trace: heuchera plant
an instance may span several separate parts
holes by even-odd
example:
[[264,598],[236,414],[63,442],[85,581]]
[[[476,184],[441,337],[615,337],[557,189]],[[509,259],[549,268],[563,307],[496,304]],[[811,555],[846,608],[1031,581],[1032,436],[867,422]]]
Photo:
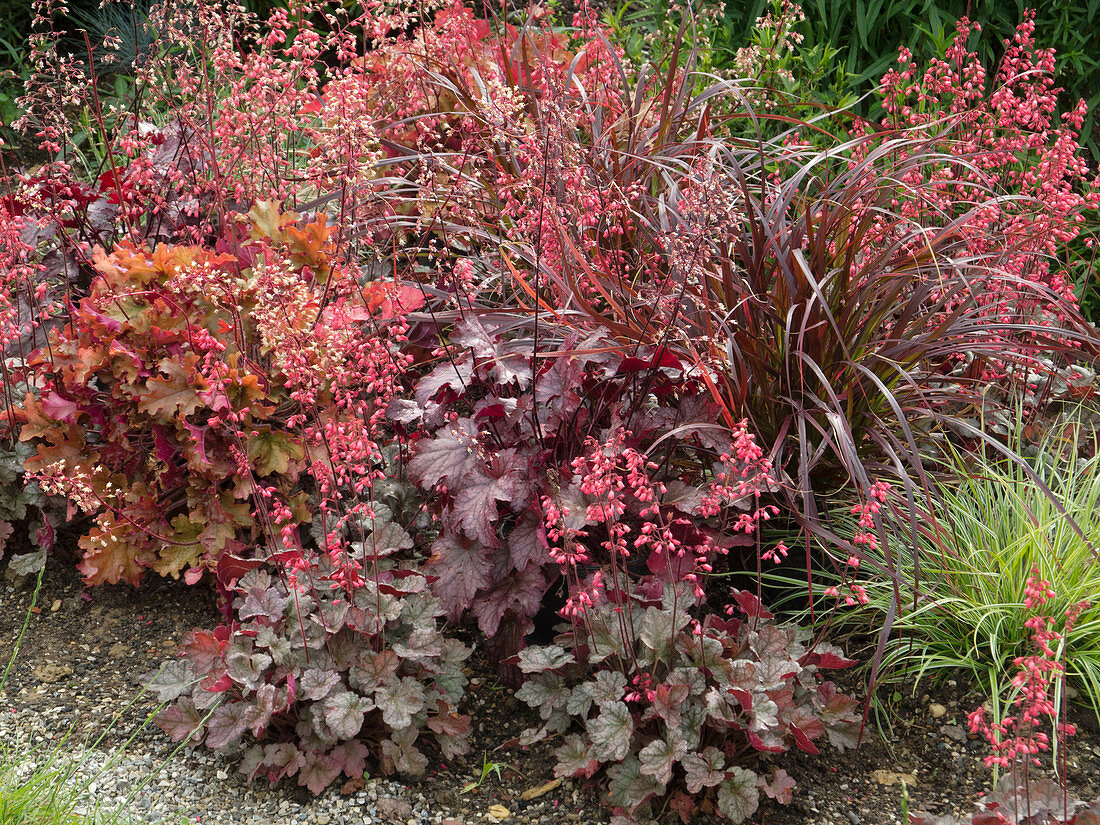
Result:
[[744,616],[727,619],[712,613],[701,621],[690,618],[698,604],[691,585],[666,583],[650,576],[612,591],[583,611],[554,645],[524,649],[518,656],[520,670],[533,675],[516,694],[539,712],[544,724],[521,735],[524,744],[577,728],[556,751],[558,777],[589,777],[606,768],[610,803],[621,822],[648,822],[667,805],[687,824],[700,807],[739,824],[755,812],[761,793],[786,804],[796,783],[783,769],[749,768],[759,756],[782,753],[793,744],[811,754],[819,753],[815,740],[825,737],[836,748],[856,747],[860,716],[856,702],[838,692],[833,682],[819,682],[818,670],[854,665],[829,644],[807,647],[808,633],[795,627],[778,625],[750,592],[733,590],[732,597]]
[[[759,542],[759,524],[774,515],[775,507],[760,504],[761,495],[775,486],[772,465],[741,421],[707,481],[691,487],[682,480],[660,481],[660,464],[631,446],[632,433],[616,429],[602,442],[590,437],[554,494],[543,499],[543,519],[551,557],[559,564],[570,594],[560,614],[570,623],[554,645],[529,647],[517,655],[519,670],[535,676],[516,694],[540,711],[544,724],[521,735],[522,744],[580,727],[558,751],[558,775],[590,777],[606,766],[611,804],[623,821],[648,821],[668,803],[687,823],[698,804],[738,823],[755,811],[761,792],[787,803],[795,783],[780,769],[766,781],[748,767],[759,754],[784,752],[792,742],[807,752],[818,753],[814,740],[827,733],[835,747],[854,747],[860,718],[854,702],[814,677],[818,669],[854,665],[830,645],[806,646],[808,635],[792,627],[779,627],[754,594],[733,589],[731,602],[716,602],[710,580],[714,561],[739,537],[751,544]],[[781,545],[757,550],[761,558],[780,562],[787,549]],[[733,514],[732,523],[720,519],[721,530],[708,527],[709,518]],[[745,618],[723,619],[719,607],[730,615],[739,610]]]
[[[442,362],[418,381],[413,398],[395,401],[388,413],[395,422],[419,434],[408,465],[410,477],[430,495],[430,508],[438,515],[428,571],[438,577],[433,586],[452,619],[471,611],[488,637],[504,632],[512,637],[505,655],[514,654],[549,586],[560,574],[548,549],[545,527],[545,501],[584,495],[570,484],[570,463],[586,451],[589,437],[628,417],[632,423],[631,444],[654,444],[665,436],[660,455],[680,459],[663,473],[673,492],[660,498],[667,510],[681,513],[678,529],[687,537],[703,538],[687,517],[711,468],[711,459],[731,442],[713,423],[714,412],[692,370],[671,356],[648,347],[626,356],[615,340],[599,335],[570,340],[557,356],[533,369],[528,355],[533,343],[510,323],[466,317],[449,332]],[[655,569],[663,563],[656,555],[651,562]]]
[[[1048,720],[1064,757],[1067,738],[1077,733],[1075,727],[1062,719],[1064,708],[1059,707],[1057,698],[1065,694],[1065,639],[1089,603],[1085,601],[1070,605],[1064,618],[1061,631],[1055,630],[1055,619],[1044,612],[1043,606],[1057,595],[1050,582],[1042,579],[1038,567],[1033,567],[1025,586],[1024,609],[1033,613],[1024,623],[1032,632],[1035,653],[1014,659],[1018,672],[1012,681],[1014,713],[990,720],[984,707],[974,710],[968,717],[970,731],[985,738],[993,752],[985,757],[986,766],[997,766],[1006,771],[993,791],[981,799],[978,811],[962,819],[934,816],[918,812],[910,816],[911,825],[1100,825],[1100,798],[1089,804],[1069,793],[1066,787],[1046,777],[1036,777],[1032,768],[1041,766],[1039,755],[1051,749],[1051,736],[1043,730]],[[1051,688],[1056,686],[1055,696],[1051,696]]]
[[[302,493],[294,487],[305,451],[300,437],[286,426],[286,412],[278,413],[286,391],[256,359],[267,359],[251,313],[256,306],[261,261],[274,250],[251,243],[240,246],[240,257],[197,247],[160,245],[154,252],[121,243],[109,254],[96,248],[97,275],[87,296],[71,309],[69,324],[52,331],[48,345],[30,356],[40,390],[23,400],[21,440],[37,444],[37,453],[23,465],[48,489],[65,493],[75,508],[95,517],[95,527],[81,539],[82,571],[88,584],[122,581],[137,584],[146,569],[195,581],[227,551],[240,553],[255,524],[250,500],[256,479],[279,480],[285,506],[297,510],[297,521],[307,518]],[[206,290],[215,279],[241,278],[242,287],[231,295]],[[303,233],[304,245],[324,243],[322,222]],[[300,280],[313,277],[298,269]]]
[[[111,254],[96,249],[97,275],[87,296],[71,309],[69,323],[51,332],[49,344],[29,357],[39,388],[23,402],[21,440],[37,443],[37,452],[23,466],[49,490],[65,493],[75,508],[95,517],[95,526],[81,540],[85,581],[138,583],[146,569],[196,582],[205,569],[218,569],[225,584],[243,572],[228,560],[254,554],[253,548],[266,535],[272,552],[285,564],[299,561],[303,540],[297,525],[322,515],[322,546],[337,540],[371,481],[378,445],[362,434],[375,426],[405,360],[393,352],[388,331],[400,338],[396,285],[374,282],[361,287],[355,272],[334,264],[325,218],[308,222],[261,201],[217,250],[163,245],[152,251],[119,243]],[[404,298],[411,306],[420,293],[413,291]]]
[[[1000,266],[1018,280],[1015,288],[1011,279],[991,280],[989,293],[980,298],[990,318],[1024,317],[1041,326],[1054,327],[1076,308],[1077,296],[1062,264],[1066,246],[1080,234],[1087,219],[1086,212],[1100,205],[1100,179],[1079,151],[1078,139],[1087,108],[1084,100],[1057,118],[1059,88],[1054,78],[1055,50],[1038,48],[1035,38],[1035,12],[1027,11],[1013,38],[1004,42],[1004,55],[994,75],[988,72],[975,52],[968,50],[967,41],[980,27],[965,17],[958,21],[956,34],[943,57],[918,67],[907,49],[900,50],[899,67],[886,73],[881,86],[886,127],[933,135],[956,160],[916,170],[906,181],[913,195],[900,198],[899,213],[927,225],[945,226],[960,217],[971,255],[984,255],[995,238],[1005,238],[1008,254]],[[1010,194],[973,211],[973,196],[986,192]],[[1050,292],[1036,292],[1025,287],[1037,283]],[[1051,293],[1063,302],[1061,309],[1047,297]],[[998,232],[992,238],[986,230],[996,225]]]
[[368,758],[386,773],[422,774],[429,760],[421,748],[430,741],[446,759],[466,751],[470,718],[455,713],[466,683],[461,667],[471,650],[439,632],[440,603],[429,593],[426,577],[395,564],[379,564],[375,578],[352,589],[341,583],[334,564],[323,559],[312,566],[313,578],[298,589],[266,570],[251,570],[236,583],[236,621],[213,629],[188,632],[180,647],[181,660],[162,669],[151,683],[162,701],[175,700],[155,721],[177,741],[188,739],[222,751],[247,742],[239,770],[251,779],[263,775],[273,782],[295,775],[299,784],[318,794],[342,773],[351,778],[362,777]]
[[[503,653],[516,653],[548,589],[560,585],[570,626],[554,646],[528,649],[512,661],[534,677],[522,694],[545,718],[526,740],[580,726],[559,752],[561,775],[607,774],[620,816],[644,820],[666,799],[686,820],[696,795],[734,822],[749,816],[761,792],[786,800],[792,783],[780,770],[760,778],[749,758],[821,741],[852,745],[853,706],[816,672],[848,663],[827,645],[811,649],[742,591],[733,595],[746,617],[728,620],[711,580],[715,560],[737,543],[779,562],[787,548],[762,546],[758,524],[775,514],[776,491],[808,520],[816,507],[810,465],[836,454],[818,491],[860,486],[868,532],[885,487],[870,459],[922,453],[906,422],[974,397],[947,392],[955,355],[983,344],[994,361],[1036,330],[1006,329],[1022,319],[1068,336],[1069,298],[1039,261],[1074,235],[1083,181],[1071,130],[1054,134],[1040,115],[1016,124],[1043,137],[1004,147],[991,123],[977,130],[1013,173],[1027,151],[1045,152],[1041,173],[1018,178],[972,163],[984,177],[960,183],[937,135],[862,135],[835,153],[799,149],[795,136],[758,145],[727,138],[735,124],[712,102],[737,84],[697,91],[696,53],[630,74],[584,0],[568,34],[546,28],[537,9],[522,28],[480,20],[462,3],[336,5],[304,0],[258,24],[238,6],[161,3],[149,17],[158,45],[137,64],[132,105],[103,106],[79,59],[61,53],[56,1],[42,0],[26,120],[55,160],[33,174],[18,174],[0,215],[4,288],[47,275],[66,282],[32,286],[25,313],[4,306],[4,348],[60,305],[67,316],[36,355],[20,358],[29,390],[18,417],[36,479],[97,519],[82,545],[87,581],[138,581],[148,568],[196,582],[211,568],[235,598],[236,621],[187,637],[180,662],[154,684],[177,703],[160,721],[178,738],[194,735],[214,749],[246,743],[245,773],[297,780],[315,791],[377,759],[384,770],[422,771],[427,729],[446,755],[461,750],[467,723],[456,714],[463,647],[440,638],[438,619],[473,615]],[[415,525],[394,496],[403,467],[428,504]],[[84,107],[87,155],[73,157],[73,107]],[[1032,291],[987,288],[998,276],[1040,284]],[[1020,241],[1000,272],[1004,239]],[[414,548],[431,549],[426,568],[417,568]]]

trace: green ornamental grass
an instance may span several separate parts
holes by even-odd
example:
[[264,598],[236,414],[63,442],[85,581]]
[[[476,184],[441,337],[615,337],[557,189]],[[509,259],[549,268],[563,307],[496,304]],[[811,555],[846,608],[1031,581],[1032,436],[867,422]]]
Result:
[[[1047,440],[1033,457],[1019,463],[955,453],[953,473],[937,485],[937,501],[914,519],[898,511],[886,520],[886,535],[892,548],[903,602],[883,654],[878,683],[916,690],[922,681],[968,675],[992,697],[994,716],[1000,717],[999,703],[1012,700],[1013,659],[1029,654],[1033,646],[1025,621],[1037,612],[1023,607],[1025,584],[1034,566],[1057,594],[1043,609],[1059,630],[1068,608],[1082,601],[1090,602],[1057,652],[1065,666],[1068,683],[1100,718],[1100,566],[1097,562],[1100,533],[1100,456],[1082,457],[1077,444]],[[876,566],[889,570],[883,550],[867,550],[858,575],[870,601],[862,608],[840,608],[831,618],[845,628],[882,627],[895,597],[894,581],[875,572]],[[916,564],[909,534],[916,526]]]

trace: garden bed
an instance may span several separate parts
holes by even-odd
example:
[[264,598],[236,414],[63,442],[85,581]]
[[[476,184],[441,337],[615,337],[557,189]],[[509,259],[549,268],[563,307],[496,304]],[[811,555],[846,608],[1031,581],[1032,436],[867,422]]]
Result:
[[[874,823],[1001,825],[1098,825],[1082,801],[1098,794],[1096,725],[1062,728],[1059,707],[1071,689],[1100,713],[1099,459],[1086,405],[1097,405],[1100,340],[1074,289],[1094,276],[1093,238],[1100,183],[1081,150],[1087,104],[1060,108],[1054,58],[1025,12],[996,67],[974,50],[980,27],[963,17],[930,62],[904,49],[877,85],[874,121],[817,104],[797,4],[773,0],[745,48],[719,60],[720,24],[670,15],[646,35],[580,1],[570,21],[537,7],[487,20],[458,0],[364,2],[354,9],[296,0],[262,20],[230,3],[157,4],[130,24],[145,46],[94,31],[45,0],[37,8],[19,127],[51,160],[34,169],[0,168],[0,389],[0,552],[15,577],[0,603],[0,639],[28,633],[5,683],[4,757],[74,763],[93,797],[149,819],[233,823],[675,822]],[[1063,740],[1061,786],[1034,774],[972,806],[994,784],[984,759],[1018,766]],[[878,661],[892,725],[883,742],[861,716],[859,662]],[[799,626],[769,613],[790,594],[763,590],[766,571],[792,574],[816,612]],[[949,673],[913,693],[907,674]],[[126,749],[97,777],[106,750]]]
[[[186,815],[205,825],[257,825],[271,822],[336,823],[395,823],[490,822],[490,806],[503,805],[513,823],[605,822],[608,814],[599,807],[595,786],[569,780],[527,800],[522,797],[554,781],[552,741],[524,749],[501,749],[505,741],[533,723],[538,715],[499,686],[496,674],[479,650],[469,661],[470,688],[463,711],[474,719],[472,746],[467,756],[434,766],[420,779],[369,777],[362,781],[338,782],[316,799],[289,780],[274,788],[264,781],[250,784],[237,772],[235,758],[201,749],[179,751],[128,808],[138,823]],[[105,734],[100,750],[118,750],[157,706],[148,692],[123,711],[141,690],[142,677],[172,657],[184,631],[213,625],[220,619],[211,592],[169,580],[149,580],[144,587],[108,586],[86,591],[72,565],[58,559],[50,562],[22,645],[2,694],[1,736],[18,747],[55,742],[72,727],[66,750]],[[799,783],[789,807],[765,800],[751,821],[763,825],[869,825],[902,821],[902,779],[907,783],[911,808],[937,813],[965,813],[993,780],[982,760],[987,750],[983,742],[965,735],[965,716],[983,697],[946,684],[899,702],[890,747],[870,728],[861,748],[840,754],[826,746],[820,758],[789,752],[779,762]],[[126,746],[124,759],[96,784],[104,806],[125,794],[175,749],[159,728],[149,724]],[[1081,715],[1078,735],[1069,742],[1069,790],[1088,800],[1100,793],[1100,734],[1091,718]],[[0,586],[0,650],[6,659],[31,601],[33,578]],[[479,788],[462,791],[494,764],[501,765],[500,776],[489,770]],[[937,720],[928,709],[940,703],[947,712]]]

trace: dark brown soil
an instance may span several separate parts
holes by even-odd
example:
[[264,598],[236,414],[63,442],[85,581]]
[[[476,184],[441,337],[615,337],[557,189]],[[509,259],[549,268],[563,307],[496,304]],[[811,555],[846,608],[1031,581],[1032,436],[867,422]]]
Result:
[[[5,692],[11,702],[74,722],[79,735],[99,733],[139,690],[140,677],[173,656],[182,633],[194,627],[209,627],[220,622],[213,595],[204,588],[151,578],[138,589],[122,586],[85,590],[71,564],[52,559]],[[882,739],[870,724],[862,748],[842,754],[827,748],[817,757],[792,751],[777,761],[799,782],[792,805],[781,806],[765,800],[753,821],[762,825],[853,825],[902,822],[902,779],[908,787],[910,809],[942,813],[970,811],[976,798],[992,784],[992,772],[984,766],[985,745],[965,733],[966,714],[985,698],[950,683],[896,703],[893,733]],[[500,745],[536,721],[527,707],[498,684],[494,669],[479,650],[470,661],[470,689],[464,711],[475,719],[473,747],[465,758],[433,767],[426,777],[408,782],[410,794],[422,794],[449,817],[468,822],[480,821],[492,804],[505,805],[516,823],[606,822],[595,787],[569,781],[525,802],[519,795],[553,780],[553,741],[523,750],[503,750]],[[1085,799],[1100,795],[1100,736],[1090,718],[1076,718],[1081,733],[1070,741],[1066,771],[1070,790]],[[0,582],[0,655],[6,663],[29,607],[34,581]],[[143,696],[128,716],[140,720],[154,703]],[[491,770],[479,787],[465,790],[492,763],[500,765],[500,776]],[[122,739],[134,725],[121,724],[112,729],[108,743]],[[943,704],[947,713],[935,720],[928,709],[934,703]],[[703,810],[698,821],[710,821]]]

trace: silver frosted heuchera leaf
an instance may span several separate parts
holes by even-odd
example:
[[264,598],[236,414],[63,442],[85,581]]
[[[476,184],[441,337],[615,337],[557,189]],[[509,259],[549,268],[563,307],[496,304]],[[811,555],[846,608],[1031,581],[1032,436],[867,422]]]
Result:
[[156,672],[147,674],[142,678],[147,688],[156,692],[159,702],[167,702],[189,693],[198,679],[186,661],[170,661],[163,664]]
[[558,668],[575,661],[573,654],[564,650],[561,646],[554,644],[550,645],[532,646],[523,649],[518,654],[520,670],[525,673],[537,673]]
[[424,686],[413,677],[401,677],[394,682],[377,689],[374,695],[374,703],[382,712],[384,722],[395,730],[405,728],[412,724],[412,715],[425,708]]
[[240,637],[231,642],[226,654],[226,666],[228,675],[235,681],[251,690],[256,690],[263,681],[266,670],[272,663],[272,658],[264,653],[252,653],[251,640]]
[[577,734],[570,734],[565,739],[564,744],[555,751],[557,762],[555,768],[555,776],[562,779],[575,777],[583,775],[589,778],[599,768],[600,762],[591,756],[589,745],[583,737]]
[[756,774],[751,771],[735,766],[727,774],[727,778],[719,785],[717,805],[719,812],[736,825],[747,820],[759,807],[759,794]]
[[632,754],[619,763],[608,768],[610,798],[611,804],[633,811],[653,797],[662,792],[662,787],[654,778],[642,774],[640,761]]
[[377,523],[370,536],[366,538],[363,544],[366,556],[370,558],[386,556],[400,550],[413,548],[413,539],[403,527],[391,521]]
[[277,665],[281,665],[287,662],[292,653],[292,644],[290,640],[278,634],[270,627],[264,626],[259,628],[255,640],[256,646],[267,650],[273,661]]
[[595,679],[592,683],[592,697],[597,706],[602,708],[606,705],[617,702],[622,699],[626,686],[626,677],[618,670],[601,670],[596,674]]
[[[38,573],[45,566],[47,553],[45,547],[32,552],[14,555],[9,559],[7,570],[10,575],[19,576],[26,576]],[[4,545],[0,541],[0,552]]]
[[583,719],[587,717],[594,700],[594,684],[586,682],[578,685],[571,691],[566,702],[565,711],[571,716]]
[[333,734],[340,740],[349,740],[356,736],[361,728],[365,714],[374,709],[375,703],[371,698],[360,696],[349,691],[340,691],[330,695],[322,702],[321,707],[325,722]]
[[633,719],[626,704],[621,701],[601,706],[599,715],[587,721],[586,728],[593,745],[593,752],[602,762],[616,762],[622,760],[630,750],[630,744],[634,729]]
[[724,763],[724,756],[720,750],[713,746],[709,746],[700,753],[686,753],[680,761],[686,773],[685,786],[689,793],[696,794],[706,787],[712,787],[719,784],[725,776],[722,770]]
[[541,673],[528,680],[516,691],[515,696],[526,703],[532,708],[538,709],[543,720],[547,720],[558,705],[568,698],[570,693],[561,676],[553,673]]
[[393,766],[400,772],[412,775],[418,775],[424,772],[428,763],[428,759],[414,744],[418,736],[418,729],[410,726],[394,732],[391,738],[382,742],[382,750],[385,757],[392,761]]
[[340,675],[334,671],[310,669],[304,673],[298,682],[298,693],[306,699],[314,701],[324,699],[335,685],[340,682]]
[[279,592],[274,586],[253,586],[246,589],[243,601],[237,608],[238,617],[242,620],[260,617],[274,623],[280,619],[289,600],[288,596]]
[[662,793],[671,780],[674,765],[686,754],[686,744],[676,736],[663,739],[656,739],[643,748],[639,753],[640,769],[642,774],[653,777],[661,786]]
[[433,624],[426,627],[416,627],[404,643],[394,642],[392,646],[393,651],[402,659],[413,661],[422,661],[436,659],[442,652],[441,636]]

